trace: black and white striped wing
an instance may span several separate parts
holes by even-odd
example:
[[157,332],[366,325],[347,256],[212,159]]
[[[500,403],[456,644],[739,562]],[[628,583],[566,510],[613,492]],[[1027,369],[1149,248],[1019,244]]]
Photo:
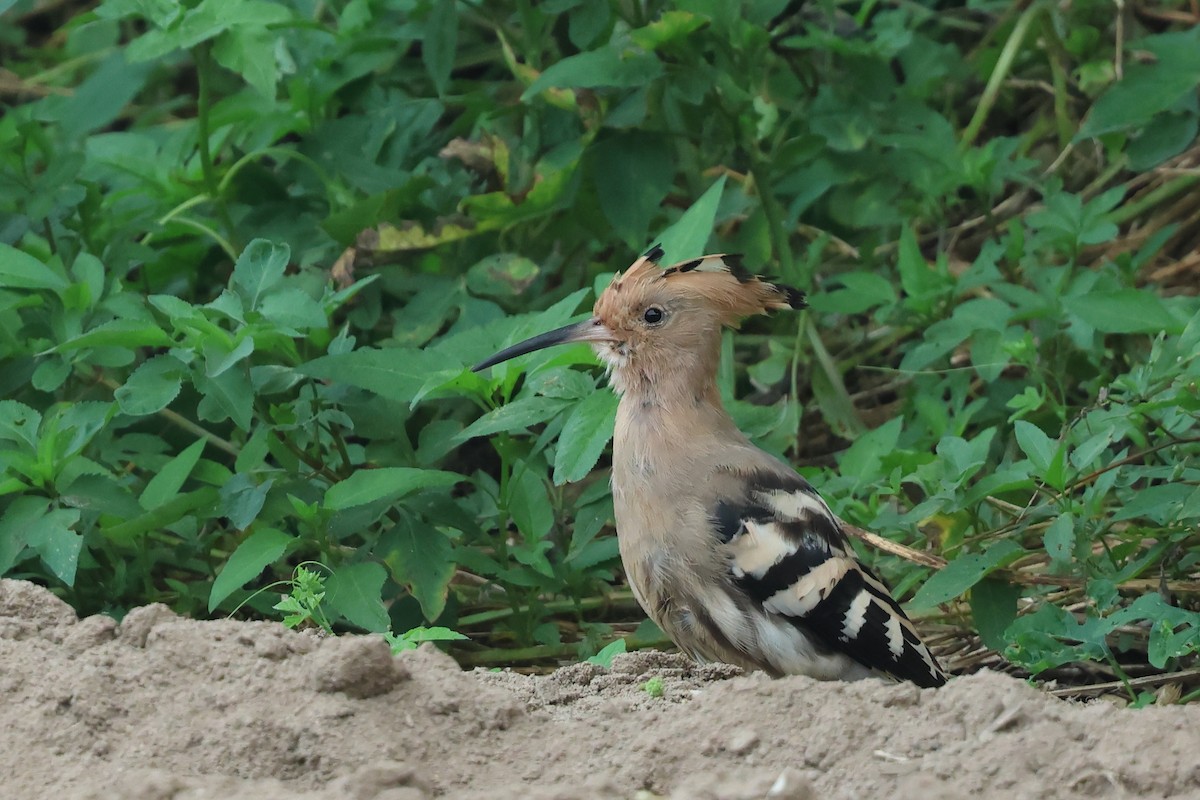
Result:
[[836,518],[813,488],[800,475],[783,475],[771,472],[747,475],[738,496],[721,500],[714,511],[714,520],[728,553],[732,583],[763,610],[784,619],[828,649],[846,655],[862,666],[927,687],[943,685],[946,676],[887,587],[855,557]]

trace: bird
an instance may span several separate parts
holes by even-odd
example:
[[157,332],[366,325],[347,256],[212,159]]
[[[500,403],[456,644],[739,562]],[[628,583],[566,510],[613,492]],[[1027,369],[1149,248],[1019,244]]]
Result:
[[933,688],[945,684],[947,676],[883,581],[856,557],[842,524],[811,484],[790,465],[753,445],[725,410],[716,383],[722,331],[752,315],[807,307],[805,293],[748,271],[738,255],[712,254],[660,268],[664,250],[657,244],[611,281],[596,300],[590,318],[527,339],[498,352],[471,368],[476,372],[545,347],[574,342],[589,342],[607,370],[610,384],[619,397],[612,448],[611,484],[619,552],[632,593],[645,612],[683,652],[700,662],[722,662],[780,677],[799,673],[820,680],[855,680],[875,676]]

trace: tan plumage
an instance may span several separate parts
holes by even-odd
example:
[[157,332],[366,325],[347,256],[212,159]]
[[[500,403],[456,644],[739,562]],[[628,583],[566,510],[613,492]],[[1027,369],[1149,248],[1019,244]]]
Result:
[[813,488],[791,467],[752,445],[723,408],[715,382],[722,326],[735,326],[742,318],[776,309],[804,307],[804,294],[746,273],[735,256],[712,255],[660,269],[657,246],[615,279],[595,303],[592,318],[522,342],[477,365],[478,370],[520,354],[567,341],[590,341],[609,370],[611,383],[620,396],[613,445],[612,486],[620,552],[631,588],[645,611],[681,649],[698,659],[721,661],[778,675],[800,673],[823,679],[854,679],[880,673],[934,687],[945,682],[945,675],[885,586],[855,558],[839,522]]

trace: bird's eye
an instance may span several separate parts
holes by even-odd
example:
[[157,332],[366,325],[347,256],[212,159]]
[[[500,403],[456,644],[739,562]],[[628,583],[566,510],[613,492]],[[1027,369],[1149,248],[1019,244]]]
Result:
[[643,314],[643,318],[646,323],[650,325],[659,325],[665,318],[665,312],[661,307],[655,306],[651,306],[646,308]]

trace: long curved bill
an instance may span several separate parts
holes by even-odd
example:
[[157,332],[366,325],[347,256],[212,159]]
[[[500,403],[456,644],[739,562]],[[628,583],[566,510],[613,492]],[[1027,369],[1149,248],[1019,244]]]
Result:
[[595,342],[612,341],[613,335],[599,319],[591,318],[578,323],[574,323],[530,338],[500,351],[472,367],[472,371],[478,372],[518,356],[556,345],[577,342]]

